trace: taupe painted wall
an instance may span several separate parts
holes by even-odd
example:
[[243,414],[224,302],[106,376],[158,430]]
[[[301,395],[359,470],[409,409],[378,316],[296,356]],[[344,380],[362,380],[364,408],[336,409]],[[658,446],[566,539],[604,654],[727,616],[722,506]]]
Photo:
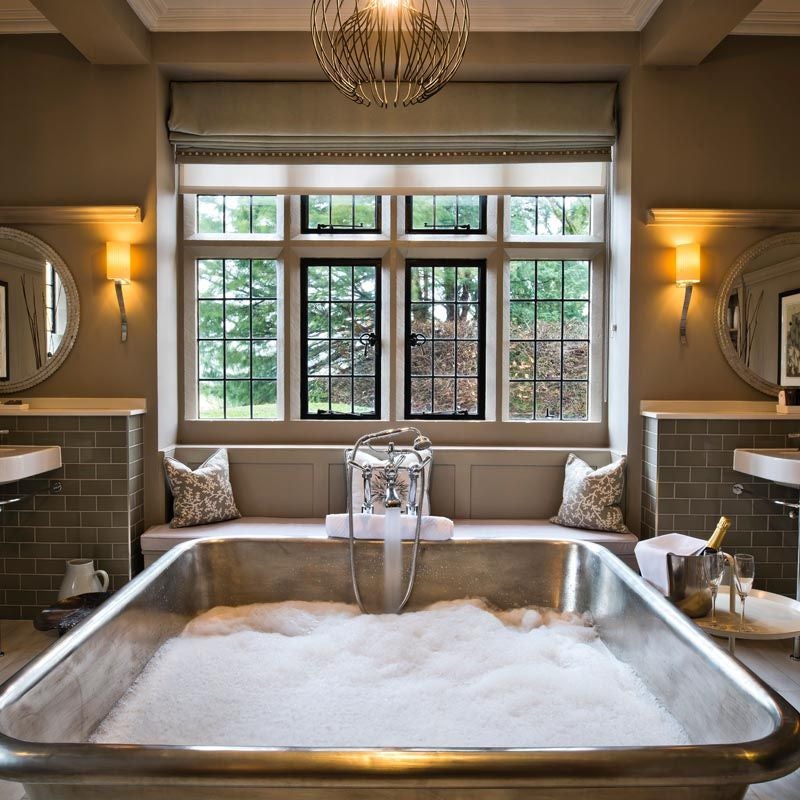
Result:
[[[645,211],[650,206],[797,207],[800,199],[800,160],[797,148],[800,112],[796,82],[800,69],[800,39],[729,38],[698,68],[681,70],[635,69],[623,85],[621,96],[623,129],[617,182],[625,201],[617,204],[612,243],[623,284],[627,279],[627,256],[630,248],[630,393],[624,394],[627,300],[625,290],[616,294],[617,339],[611,358],[619,366],[611,396],[613,447],[627,447],[631,463],[629,497],[639,497],[641,426],[638,410],[641,399],[716,398],[755,399],[760,396],[737,378],[719,354],[710,322],[714,296],[725,267],[747,246],[774,231],[715,229],[681,231],[645,227]],[[13,124],[0,125],[0,204],[141,204],[145,220],[140,226],[23,226],[53,246],[71,267],[80,291],[83,321],[71,359],[52,377],[29,394],[146,396],[151,411],[146,420],[147,521],[160,518],[162,498],[157,446],[167,446],[177,429],[177,345],[174,325],[176,220],[169,149],[164,134],[165,82],[154,67],[92,67],[59,36],[0,36],[0,107]],[[705,282],[696,290],[689,321],[689,347],[681,348],[676,334],[682,296],[673,284],[672,249],[678,236],[697,239],[705,248]],[[127,346],[118,342],[118,316],[112,289],[104,277],[103,247],[106,240],[125,237],[134,241],[133,283],[126,291],[132,328]],[[626,242],[628,185],[630,189],[631,243]],[[630,509],[634,528],[639,520],[635,502]],[[620,64],[629,56],[620,49]]]
[[[632,231],[629,453],[630,467],[629,498],[640,495],[642,424],[638,412],[641,399],[767,399],[740,380],[723,359],[712,328],[713,304],[720,281],[729,264],[749,245],[778,231],[716,228],[685,230],[645,226],[646,210],[651,207],[800,208],[800,96],[797,83],[800,72],[800,39],[753,37],[729,37],[699,67],[691,69],[637,69],[632,75]],[[689,315],[688,346],[681,347],[677,330],[684,293],[674,285],[674,245],[679,241],[699,241],[703,248],[703,281],[694,294]],[[630,524],[636,529],[639,514],[633,504]]]
[[[144,222],[133,225],[30,225],[18,226],[40,237],[62,256],[76,280],[81,303],[81,322],[76,344],[67,361],[51,378],[23,394],[34,396],[144,396],[150,410],[145,426],[148,520],[160,520],[162,499],[155,410],[157,406],[156,257],[157,222],[156,205],[157,166],[163,171],[163,147],[157,152],[159,134],[165,138],[163,83],[155,67],[93,67],[59,35],[0,36],[0,107],[4,110],[0,131],[0,205],[141,205]],[[105,279],[105,241],[120,239],[132,241],[132,284],[124,289],[130,324],[128,343],[120,343],[119,313],[112,284]],[[170,177],[165,175],[159,185],[159,197],[164,197]],[[164,236],[163,252],[169,257],[169,235]]]

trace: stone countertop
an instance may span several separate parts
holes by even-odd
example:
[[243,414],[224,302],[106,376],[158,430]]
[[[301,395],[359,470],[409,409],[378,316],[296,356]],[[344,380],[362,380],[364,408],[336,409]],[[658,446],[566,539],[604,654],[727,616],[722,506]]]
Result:
[[0,399],[0,416],[34,416],[38,417],[59,416],[79,416],[83,417],[98,416],[134,416],[146,414],[146,402],[144,398],[62,398],[36,397],[34,398],[12,398],[20,401],[22,405],[8,405],[10,398]]
[[783,419],[800,420],[800,406],[790,413],[781,413],[776,410],[776,401],[697,401],[683,400],[657,401],[643,400],[640,406],[640,412],[642,416],[658,419],[748,419],[779,420]]

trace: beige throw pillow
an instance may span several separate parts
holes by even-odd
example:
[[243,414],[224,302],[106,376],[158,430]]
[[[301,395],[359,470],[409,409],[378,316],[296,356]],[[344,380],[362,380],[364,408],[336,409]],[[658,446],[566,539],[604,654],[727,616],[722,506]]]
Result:
[[625,526],[621,504],[623,497],[626,462],[625,456],[606,466],[595,469],[572,453],[566,461],[562,503],[557,515],[551,518],[551,522],[569,527],[609,532],[628,533],[629,529]]
[[214,523],[239,518],[241,515],[235,503],[230,482],[228,459],[226,449],[219,449],[200,466],[194,470],[174,458],[165,457],[164,462],[165,473],[174,499],[174,515],[169,527],[179,528]]

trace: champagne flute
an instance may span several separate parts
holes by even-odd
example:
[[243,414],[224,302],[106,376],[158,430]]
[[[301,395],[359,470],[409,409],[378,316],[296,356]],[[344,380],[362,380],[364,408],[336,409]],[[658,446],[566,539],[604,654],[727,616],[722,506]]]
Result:
[[707,555],[708,562],[709,584],[712,596],[711,621],[712,626],[716,624],[716,601],[719,589],[723,576],[726,563],[726,558],[724,552],[718,551]]
[[741,601],[741,609],[739,629],[744,630],[745,601],[752,587],[755,571],[754,556],[745,554],[736,554],[734,558],[734,573],[736,589]]

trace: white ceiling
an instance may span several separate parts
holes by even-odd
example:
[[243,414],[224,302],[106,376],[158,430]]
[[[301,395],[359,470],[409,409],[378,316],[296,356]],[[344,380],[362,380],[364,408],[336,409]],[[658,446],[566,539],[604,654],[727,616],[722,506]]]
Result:
[[[473,31],[637,31],[642,29],[660,4],[661,0],[470,0]],[[131,7],[151,31],[242,31],[265,30],[308,30],[310,0],[128,0]],[[772,35],[800,35],[800,0],[763,0],[754,12],[736,29],[735,33]],[[0,0],[0,33],[27,33],[50,32],[55,30],[27,0]]]

